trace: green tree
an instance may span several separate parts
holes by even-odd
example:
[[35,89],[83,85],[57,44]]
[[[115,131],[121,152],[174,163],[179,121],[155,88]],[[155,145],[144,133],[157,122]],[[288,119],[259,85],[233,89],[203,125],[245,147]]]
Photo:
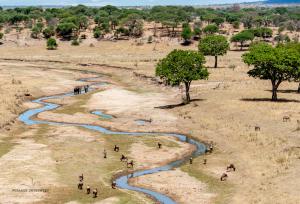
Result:
[[224,18],[220,17],[217,17],[213,19],[212,22],[216,24],[218,26],[219,26],[225,22]]
[[210,24],[206,26],[203,30],[204,33],[209,34],[213,34],[218,32],[219,30],[218,26],[214,24]]
[[184,44],[189,44],[190,42],[190,40],[192,36],[192,31],[190,27],[191,26],[187,26],[183,27],[183,32],[182,30],[181,36],[184,40]]
[[[300,55],[300,43],[298,42],[290,42],[285,45],[288,49],[293,49],[299,53]],[[296,81],[299,81],[298,88],[297,92],[300,93],[300,75]]]
[[272,37],[273,32],[272,29],[264,27],[262,27],[258,28],[249,30],[252,31],[255,37],[260,37],[264,39]]
[[254,35],[251,31],[247,30],[243,30],[245,31],[242,31],[239,33],[233,36],[232,35],[231,42],[239,42],[240,44],[240,50],[243,50],[244,43],[248,41],[252,41],[254,39]]
[[259,43],[251,46],[249,52],[243,55],[243,60],[246,64],[255,66],[248,72],[249,76],[265,80],[270,80],[272,85],[272,101],[277,101],[277,91],[280,84],[284,81],[298,80],[300,75],[300,54],[294,49],[290,49],[285,46],[278,46],[274,48],[272,46],[265,43]]
[[215,58],[215,63],[214,67],[217,68],[218,64],[218,56],[222,56],[227,53],[227,50],[229,50],[229,44],[227,40],[224,36],[218,35],[209,35],[204,38],[200,40],[198,47],[200,52],[201,52],[206,56],[214,56]]
[[185,85],[186,101],[188,104],[190,101],[190,96],[189,92],[191,83],[194,80],[207,79],[209,74],[207,70],[204,66],[205,60],[204,56],[199,52],[187,50],[188,51],[180,50],[174,50],[168,54],[166,58],[160,60],[156,67],[156,76],[158,76],[169,84],[172,85],[178,85],[182,83]]
[[47,49],[49,50],[53,50],[57,49],[58,44],[57,43],[55,39],[53,38],[49,38],[47,41]]
[[60,36],[66,39],[69,39],[73,37],[75,32],[79,29],[78,28],[74,23],[61,23],[57,26],[56,30],[59,36]]

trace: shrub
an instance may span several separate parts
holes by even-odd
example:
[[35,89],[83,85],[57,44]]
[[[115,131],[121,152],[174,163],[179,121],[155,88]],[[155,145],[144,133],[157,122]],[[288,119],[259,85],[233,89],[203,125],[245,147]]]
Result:
[[58,44],[57,43],[55,39],[53,38],[49,38],[47,41],[47,49],[49,50],[53,50],[57,49]]

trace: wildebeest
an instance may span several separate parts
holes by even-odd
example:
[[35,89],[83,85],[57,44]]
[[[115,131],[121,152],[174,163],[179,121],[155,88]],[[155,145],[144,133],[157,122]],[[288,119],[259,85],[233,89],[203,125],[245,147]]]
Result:
[[116,189],[116,182],[114,181],[113,180],[111,185],[112,189]]
[[90,194],[90,189],[91,191],[89,184],[86,189],[87,190],[87,194]]
[[104,159],[105,158],[107,158],[107,153],[105,149],[103,152]]
[[85,85],[87,86],[84,86],[84,90],[86,94],[87,93],[89,89],[89,85]]
[[260,131],[260,127],[259,126],[255,126],[255,131]]
[[93,198],[96,198],[98,193],[98,192],[97,188],[93,190]]
[[227,179],[228,175],[225,173],[223,173],[220,178],[221,181],[225,181]]
[[133,168],[134,166],[133,160],[129,161],[131,162],[127,162],[127,168]]
[[127,161],[129,159],[127,157],[122,154],[120,160],[121,161]]
[[283,118],[283,122],[286,122],[291,121],[290,117],[288,116],[284,116]]
[[158,142],[158,148],[160,149],[162,145],[162,144]]
[[78,185],[78,189],[81,190],[82,190],[83,185],[83,181],[79,181]]
[[231,165],[227,166],[226,170],[227,168],[227,171],[233,170],[234,172],[236,169],[234,165],[235,164],[229,164]]
[[82,173],[79,177],[79,181],[83,181],[84,177]]
[[119,146],[115,145],[114,148],[115,153],[116,152],[119,152],[120,149]]
[[74,90],[74,95],[82,94],[81,93],[81,87],[75,87]]
[[207,146],[205,152],[208,153],[212,153],[213,151],[213,143],[211,142],[208,148]]

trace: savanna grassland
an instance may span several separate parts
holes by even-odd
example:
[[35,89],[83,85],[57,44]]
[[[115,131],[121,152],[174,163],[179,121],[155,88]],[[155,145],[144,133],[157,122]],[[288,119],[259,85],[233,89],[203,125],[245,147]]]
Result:
[[[24,125],[17,119],[18,115],[27,109],[40,106],[29,101],[35,98],[73,91],[74,86],[82,86],[88,83],[76,80],[80,78],[98,77],[94,80],[109,83],[83,95],[48,100],[63,105],[57,109],[41,113],[37,117],[42,120],[100,125],[113,130],[147,132],[177,132],[186,134],[206,144],[213,143],[214,152],[193,159],[193,164],[187,163],[173,170],[131,179],[130,184],[155,190],[169,196],[179,203],[269,203],[292,204],[299,203],[300,173],[300,95],[297,91],[299,83],[296,77],[282,82],[278,89],[278,101],[271,101],[272,89],[271,81],[250,77],[247,72],[254,66],[245,65],[242,55],[248,52],[250,43],[264,42],[272,46],[297,44],[299,40],[299,7],[288,8],[242,8],[235,5],[226,9],[211,9],[187,7],[154,7],[150,9],[119,9],[115,7],[91,8],[83,6],[60,9],[19,8],[11,10],[0,10],[1,37],[0,54],[0,168],[0,203],[156,203],[149,197],[137,192],[111,188],[111,181],[118,175],[130,171],[119,159],[122,153],[135,161],[135,169],[146,169],[163,165],[189,154],[194,147],[169,137],[145,136],[137,138],[126,136],[106,135],[72,126]],[[210,35],[223,35],[230,46],[223,55],[218,55],[218,66],[214,69],[215,57],[207,55],[205,65],[209,73],[208,79],[192,81],[190,89],[191,103],[182,104],[185,95],[183,86],[168,86],[154,73],[157,63],[175,49],[198,51],[198,41]],[[84,184],[100,190],[96,199],[77,189],[78,177],[82,172],[85,176]],[[110,121],[89,113],[94,110],[99,110],[114,116]],[[16,192],[11,189],[31,189],[49,189],[45,192],[27,193]],[[227,172],[225,167],[234,163],[236,171]],[[220,176],[225,172],[229,175],[226,181],[220,182]],[[136,123],[140,119],[152,121],[141,126]],[[115,144],[120,145],[121,153],[112,152]],[[57,46],[47,43],[49,38],[55,39]],[[108,158],[103,158],[103,149],[107,150]],[[162,143],[163,149],[157,149],[157,142]],[[284,117],[290,118],[287,122],[282,121]],[[233,40],[234,35],[243,33]]]

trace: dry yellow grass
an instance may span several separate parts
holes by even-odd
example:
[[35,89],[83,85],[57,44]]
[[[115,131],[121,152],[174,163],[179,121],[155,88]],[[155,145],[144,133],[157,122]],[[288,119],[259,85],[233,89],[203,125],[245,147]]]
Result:
[[[206,156],[208,162],[206,166],[198,165],[201,170],[193,169],[192,175],[199,179],[204,178],[213,184],[217,182],[221,174],[226,171],[226,165],[233,162],[237,167],[237,171],[229,174],[228,185],[232,185],[233,191],[227,191],[218,186],[223,197],[230,203],[269,203],[292,204],[299,203],[300,174],[299,170],[300,166],[300,133],[296,122],[300,119],[300,95],[293,91],[297,89],[297,83],[283,83],[280,89],[279,97],[288,100],[276,103],[268,101],[271,96],[269,82],[249,78],[246,73],[248,69],[241,61],[241,52],[230,51],[226,56],[220,58],[220,69],[209,69],[211,75],[208,81],[192,82],[191,95],[193,99],[201,99],[193,102],[189,105],[175,108],[167,111],[177,116],[176,128],[201,140],[212,141],[216,144],[216,151],[211,155]],[[71,47],[69,43],[60,42],[58,51],[46,51],[44,41],[31,40],[27,42],[30,47],[18,46],[8,43],[0,46],[1,55],[0,60],[1,96],[0,124],[5,124],[15,117],[25,108],[21,106],[23,98],[16,99],[15,94],[23,94],[28,90],[33,96],[46,95],[63,91],[72,87],[75,83],[73,80],[81,74],[72,75],[68,70],[65,76],[61,76],[62,72],[37,69],[39,68],[80,69],[104,72],[112,74],[116,84],[120,85],[132,90],[138,89],[142,92],[153,90],[161,92],[172,99],[176,103],[181,102],[181,96],[178,88],[169,88],[155,85],[149,81],[141,80],[133,75],[133,71],[153,76],[156,62],[172,50],[176,48],[187,49],[197,49],[196,43],[188,47],[182,47],[177,40],[167,41],[166,39],[156,45],[156,50],[152,50],[156,44],[145,44],[141,46],[136,46],[134,40],[128,41],[112,42],[88,40],[78,47]],[[131,71],[100,66],[77,66],[80,63],[106,64],[131,68]],[[207,57],[207,66],[213,66],[213,58]],[[282,122],[283,116],[290,116],[291,122]],[[10,61],[3,59],[24,59],[29,61],[23,62],[14,60]],[[203,157],[199,157],[195,162],[201,164]],[[255,131],[254,126],[260,126],[261,131]],[[49,62],[48,60],[66,62],[62,63]],[[90,47],[89,43],[93,43],[96,47]],[[3,97],[3,93],[7,93],[7,98]],[[23,83],[18,85],[18,79]],[[12,84],[14,78],[16,83]],[[10,89],[10,93],[5,92]]]

